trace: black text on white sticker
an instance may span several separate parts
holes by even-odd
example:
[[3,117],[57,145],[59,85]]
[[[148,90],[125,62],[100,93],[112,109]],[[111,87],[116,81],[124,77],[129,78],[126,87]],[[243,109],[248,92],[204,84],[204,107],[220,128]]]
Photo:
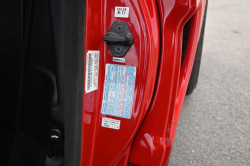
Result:
[[115,7],[115,17],[128,18],[129,16],[129,7]]
[[113,61],[116,62],[118,62],[125,63],[125,59],[123,58],[119,58],[113,57]]
[[87,51],[86,66],[86,70],[85,87],[85,93],[87,93],[98,89],[98,82],[99,64],[99,59],[100,51]]
[[110,118],[103,117],[102,120],[101,126],[103,127],[119,130],[120,128],[120,120],[118,120]]

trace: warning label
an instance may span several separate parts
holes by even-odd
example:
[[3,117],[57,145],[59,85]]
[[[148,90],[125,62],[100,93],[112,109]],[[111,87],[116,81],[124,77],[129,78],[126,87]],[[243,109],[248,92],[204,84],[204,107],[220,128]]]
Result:
[[110,119],[112,118],[104,118],[106,117],[102,118],[102,124],[101,122],[102,127],[110,128],[119,130],[120,128],[120,120]]
[[86,71],[85,88],[85,93],[87,93],[98,89],[98,81],[99,63],[99,58],[100,52],[98,51],[87,51],[86,67]]
[[136,75],[136,67],[121,65],[110,64],[106,64],[105,75],[105,81],[103,97],[101,114],[104,114],[118,117],[130,119],[132,111],[134,94]]

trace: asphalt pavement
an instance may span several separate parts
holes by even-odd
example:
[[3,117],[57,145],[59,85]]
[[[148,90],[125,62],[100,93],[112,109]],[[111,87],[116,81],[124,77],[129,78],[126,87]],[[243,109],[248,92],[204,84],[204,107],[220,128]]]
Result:
[[196,89],[191,96],[187,96],[184,103],[177,130],[170,159],[169,166],[250,166],[250,0],[209,0],[208,5],[207,18],[204,43],[199,81]]

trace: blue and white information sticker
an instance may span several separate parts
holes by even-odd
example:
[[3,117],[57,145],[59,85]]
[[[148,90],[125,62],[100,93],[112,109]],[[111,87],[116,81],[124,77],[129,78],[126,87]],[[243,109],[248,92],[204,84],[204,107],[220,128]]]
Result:
[[105,81],[103,97],[101,114],[104,114],[118,117],[130,119],[131,118],[133,103],[135,85],[136,75],[136,67],[121,65],[110,64],[106,64],[105,75]]

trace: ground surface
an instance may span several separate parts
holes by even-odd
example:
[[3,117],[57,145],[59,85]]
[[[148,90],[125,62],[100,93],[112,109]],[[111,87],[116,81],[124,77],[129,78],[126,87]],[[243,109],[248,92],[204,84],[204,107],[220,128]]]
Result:
[[203,54],[199,81],[197,88],[191,96],[186,97],[181,114],[170,160],[169,166],[210,166],[250,166],[250,0],[209,0]]

